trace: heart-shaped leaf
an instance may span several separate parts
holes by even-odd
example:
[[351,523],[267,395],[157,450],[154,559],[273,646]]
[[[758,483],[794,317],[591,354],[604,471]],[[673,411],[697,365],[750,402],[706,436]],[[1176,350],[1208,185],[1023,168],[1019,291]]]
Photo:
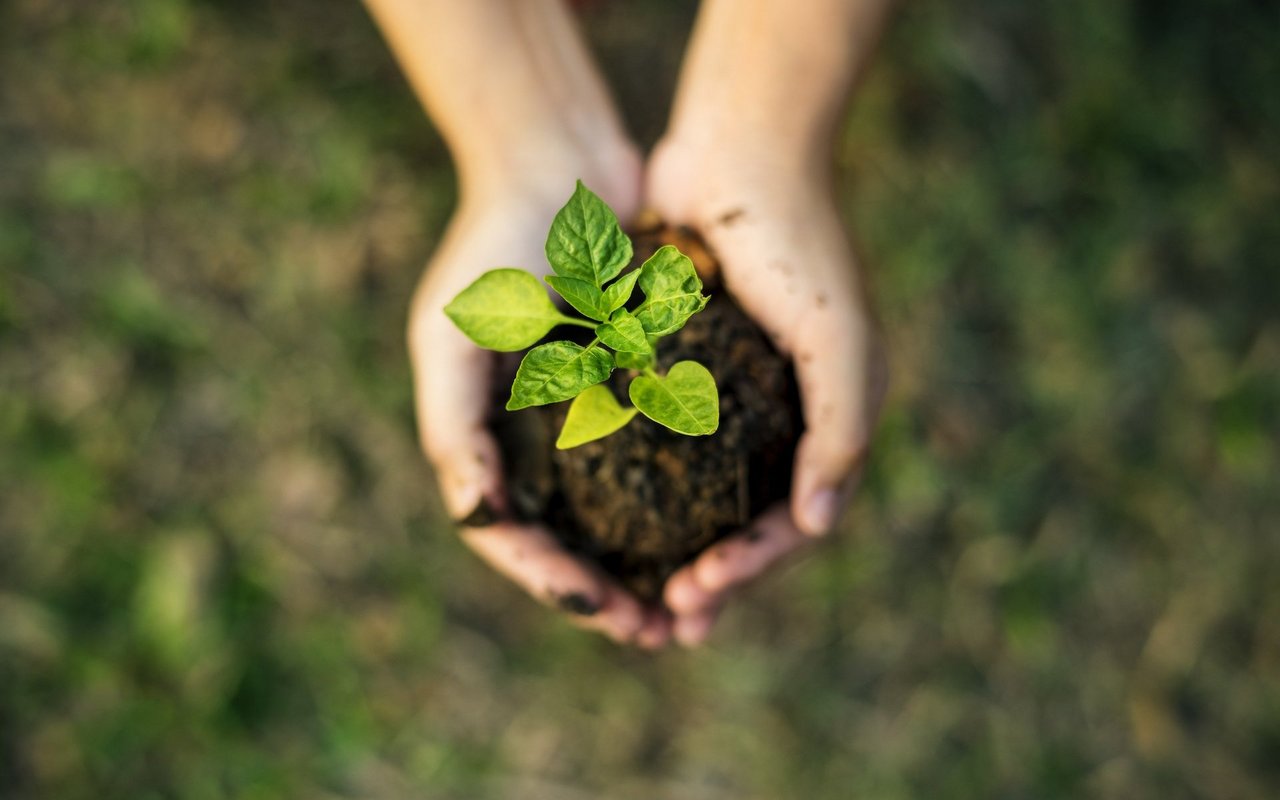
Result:
[[636,314],[648,334],[659,336],[667,335],[679,330],[692,315],[702,310],[709,298],[702,295],[702,284],[690,259],[673,246],[667,245],[661,248],[642,265],[639,284],[647,299]]
[[581,313],[591,319],[601,322],[608,321],[612,309],[605,310],[601,290],[589,282],[573,278],[564,278],[552,275],[545,278],[548,284],[574,308]]
[[649,418],[677,432],[689,435],[707,435],[717,431],[719,420],[719,401],[717,388],[711,373],[698,362],[682,361],[672,366],[665,377],[646,375],[637,376],[629,385],[629,396],[639,411]]
[[545,290],[533,275],[520,269],[505,268],[486,272],[455,297],[444,309],[444,313],[476,344],[488,349],[506,352],[521,350],[534,344],[565,318],[556,308]]
[[615,313],[610,321],[596,327],[596,334],[604,344],[620,352],[647,354],[653,351],[642,324],[624,308]]
[[609,388],[603,385],[595,385],[586,389],[576,397],[570,405],[564,425],[556,442],[557,449],[569,449],[609,435],[626,425],[638,413],[636,408],[623,408]]
[[562,277],[579,279],[590,283],[598,289],[619,274],[632,258],[632,244],[621,228],[613,211],[597,196],[578,181],[574,194],[553,220],[545,248],[548,261],[555,272]]
[[522,360],[514,380],[510,399],[506,405],[507,410],[517,410],[531,406],[548,404],[572,398],[588,387],[606,380],[614,368],[613,356],[599,347],[584,348],[574,343],[560,341],[542,345],[529,351]]

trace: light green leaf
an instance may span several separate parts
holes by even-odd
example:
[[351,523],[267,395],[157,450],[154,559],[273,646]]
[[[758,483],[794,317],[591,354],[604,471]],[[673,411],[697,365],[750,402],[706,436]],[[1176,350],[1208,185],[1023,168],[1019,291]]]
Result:
[[633,403],[645,416],[677,432],[692,435],[707,435],[717,431],[719,420],[719,405],[718,392],[714,379],[708,370],[697,362],[681,361],[672,366],[665,377],[646,375],[637,376],[629,386],[629,395]]
[[655,355],[651,352],[647,354],[630,353],[624,351],[620,351],[615,354],[616,364],[618,368],[640,371],[652,367],[655,362]]
[[589,282],[573,278],[564,278],[552,275],[545,277],[546,282],[575,309],[591,319],[602,322],[607,321],[612,310],[603,308],[603,296],[601,290]]
[[679,330],[691,316],[704,308],[708,298],[702,295],[702,284],[690,259],[673,246],[665,245],[642,265],[639,284],[647,299],[635,315],[649,334],[663,336]]
[[632,243],[622,230],[614,213],[603,201],[578,181],[574,194],[553,220],[545,248],[548,261],[555,272],[561,277],[574,278],[588,282],[598,289],[617,275],[630,262],[632,255]]
[[521,350],[534,344],[564,319],[536,278],[523,270],[504,268],[487,272],[458,294],[444,309],[444,313],[476,344],[488,349],[506,352]]
[[569,408],[565,423],[556,442],[557,449],[569,449],[609,435],[625,426],[637,413],[636,408],[623,408],[609,388],[603,385],[594,385],[581,392],[573,401]]
[[606,345],[620,352],[644,354],[651,353],[652,349],[641,323],[625,309],[621,309],[615,313],[610,321],[596,327],[596,335]]
[[630,298],[637,280],[640,274],[640,270],[636,269],[618,278],[604,290],[602,303],[603,309],[609,314],[625,305]]
[[613,357],[609,352],[597,347],[584,348],[571,342],[558,341],[542,345],[528,352],[520,364],[512,386],[511,396],[506,406],[507,410],[517,410],[531,406],[548,404],[572,398],[588,387],[606,380],[614,369]]

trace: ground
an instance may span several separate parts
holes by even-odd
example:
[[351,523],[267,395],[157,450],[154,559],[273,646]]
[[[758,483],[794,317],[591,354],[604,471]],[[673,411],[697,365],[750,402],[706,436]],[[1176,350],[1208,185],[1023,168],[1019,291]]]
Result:
[[[453,537],[415,444],[403,334],[407,296],[455,201],[448,158],[358,3],[14,0],[0,4],[0,796],[16,798],[661,798],[1276,797],[1280,788],[1280,326],[1280,7],[1263,1],[906,2],[853,108],[837,154],[843,206],[870,262],[896,376],[864,489],[838,537],[742,596],[706,650],[645,656],[579,633],[492,575]],[[682,2],[591,3],[586,21],[642,139],[656,136],[691,12]]]

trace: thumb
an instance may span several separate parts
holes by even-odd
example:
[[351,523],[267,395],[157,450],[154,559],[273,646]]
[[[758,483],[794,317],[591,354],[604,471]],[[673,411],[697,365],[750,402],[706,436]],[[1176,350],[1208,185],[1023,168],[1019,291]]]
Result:
[[870,439],[887,384],[887,367],[875,328],[864,318],[838,320],[830,314],[820,316],[796,339],[795,368],[800,384],[805,431],[798,444],[794,466],[790,513],[798,529],[811,536],[820,536],[830,531],[860,480]]
[[422,448],[435,469],[446,509],[455,522],[467,520],[469,524],[491,524],[493,516],[506,512],[500,450],[487,427],[492,356],[474,346],[459,333],[439,323],[433,316],[426,316],[426,322],[410,326],[409,343],[414,376],[415,406]]

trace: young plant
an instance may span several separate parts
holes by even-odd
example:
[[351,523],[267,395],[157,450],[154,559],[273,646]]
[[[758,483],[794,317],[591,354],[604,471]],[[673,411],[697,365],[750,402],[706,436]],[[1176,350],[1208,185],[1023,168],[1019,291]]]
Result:
[[[664,376],[655,371],[655,345],[662,337],[675,333],[708,302],[691,260],[670,244],[661,248],[637,269],[623,274],[633,255],[632,245],[611,209],[579,181],[572,197],[555,216],[544,251],[554,273],[544,279],[583,319],[560,312],[533,274],[509,267],[486,272],[454,298],[443,311],[477,346],[508,353],[532,346],[560,324],[592,328],[595,338],[585,347],[570,341],[552,341],[529,350],[518,367],[506,407],[509,411],[573,399],[555,446],[565,450],[606,436],[625,426],[638,412],[678,433],[705,436],[718,430],[719,394],[711,372],[694,361],[678,361]],[[633,407],[623,407],[604,383],[617,367],[635,372],[627,391]],[[626,308],[638,283],[644,299],[632,309]]]

